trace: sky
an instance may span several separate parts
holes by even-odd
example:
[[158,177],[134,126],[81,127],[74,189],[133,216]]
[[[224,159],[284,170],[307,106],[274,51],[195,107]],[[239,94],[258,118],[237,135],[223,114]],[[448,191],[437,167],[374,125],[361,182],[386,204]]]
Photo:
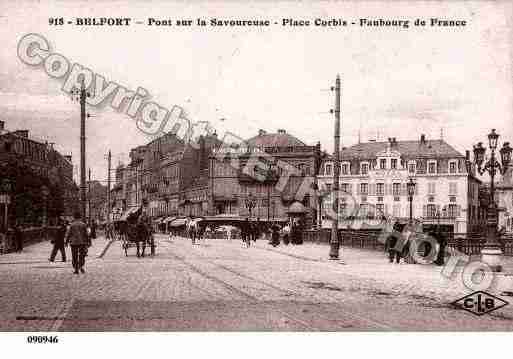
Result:
[[[38,33],[46,38],[54,51],[129,89],[145,88],[153,101],[169,109],[176,105],[185,109],[192,121],[209,121],[221,136],[227,130],[247,139],[257,134],[260,128],[273,132],[282,128],[310,145],[320,141],[323,149],[333,152],[334,117],[329,111],[334,105],[334,93],[329,90],[339,73],[342,80],[341,116],[342,145],[347,146],[372,139],[416,140],[423,134],[432,139],[442,137],[462,153],[478,141],[484,141],[491,128],[496,128],[502,140],[513,140],[513,47],[513,4],[508,1],[422,1],[294,2],[218,1],[214,2],[104,1],[3,1],[0,5],[0,119],[5,121],[7,130],[28,128],[34,137],[56,143],[55,147],[65,154],[72,154],[74,163],[78,165],[79,149],[79,105],[61,90],[62,80],[49,77],[41,67],[27,66],[17,56],[17,43],[27,33]],[[359,18],[376,19],[409,19],[410,28],[362,27],[284,27],[277,25],[266,28],[177,27],[173,26],[87,27],[49,25],[49,18],[108,17],[132,17],[145,23],[147,18],[170,19],[267,19],[280,22],[284,18],[302,19],[333,18],[359,22]],[[114,166],[120,161],[127,162],[129,149],[153,140],[139,130],[131,118],[108,107],[98,108],[90,106],[87,111],[92,115],[87,121],[87,167],[91,167],[93,179],[104,181],[107,177],[106,152],[112,150]],[[466,20],[466,27],[413,27],[411,23],[417,18],[432,18]]]

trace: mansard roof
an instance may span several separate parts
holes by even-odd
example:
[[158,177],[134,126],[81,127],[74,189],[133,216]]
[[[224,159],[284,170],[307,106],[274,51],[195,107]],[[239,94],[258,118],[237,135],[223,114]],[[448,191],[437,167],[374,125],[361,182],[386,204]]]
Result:
[[391,146],[390,141],[382,142],[372,142],[360,143],[341,150],[341,160],[362,159],[374,159],[380,151],[386,151],[389,147],[390,150],[399,152],[403,158],[464,158],[464,156],[443,140],[424,140],[423,142],[419,141],[397,141]]

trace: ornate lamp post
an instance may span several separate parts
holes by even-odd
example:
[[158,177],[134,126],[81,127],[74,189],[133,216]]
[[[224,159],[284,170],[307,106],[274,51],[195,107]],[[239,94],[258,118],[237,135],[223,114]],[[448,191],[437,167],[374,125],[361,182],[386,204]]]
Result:
[[409,209],[409,224],[412,225],[413,221],[413,205],[412,207],[413,198],[415,191],[416,183],[411,176],[409,180],[407,183],[407,189],[409,204],[410,202]]
[[4,203],[4,214],[3,227],[5,231],[6,233],[8,229],[8,209],[10,202],[10,196],[12,187],[11,184],[10,180],[6,179],[4,179],[1,184],[0,189],[0,203]]
[[488,134],[489,146],[491,153],[490,157],[485,163],[485,154],[486,150],[481,141],[473,147],[474,157],[474,161],[477,166],[477,171],[482,175],[488,171],[491,180],[490,185],[490,198],[487,215],[487,231],[486,242],[481,251],[481,260],[489,265],[492,270],[498,272],[502,270],[501,263],[502,251],[497,239],[498,212],[497,205],[494,198],[495,187],[494,180],[497,173],[503,175],[508,168],[511,160],[511,154],[513,149],[509,146],[509,142],[505,142],[500,150],[501,163],[498,162],[495,156],[499,136],[493,128],[490,134]]
[[252,193],[250,193],[248,197],[245,200],[245,206],[249,211],[249,216],[251,221],[252,215],[252,211],[254,207],[255,209],[256,203],[256,199],[254,198]]

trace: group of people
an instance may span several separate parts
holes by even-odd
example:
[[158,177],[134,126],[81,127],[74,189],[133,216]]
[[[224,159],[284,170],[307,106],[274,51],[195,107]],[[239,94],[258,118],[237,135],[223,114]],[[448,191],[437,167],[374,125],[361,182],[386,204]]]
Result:
[[[414,263],[415,261],[411,252],[413,250],[417,251],[417,255],[427,262],[432,262],[438,265],[443,265],[445,261],[445,251],[447,243],[446,237],[442,232],[434,231],[424,234],[421,228],[417,228],[413,225],[400,224],[399,222],[395,222],[392,227],[392,231],[387,237],[385,245],[385,251],[388,252],[388,259],[390,263],[400,263],[402,258],[406,263]],[[411,242],[416,240],[416,244]]]
[[52,241],[53,245],[49,260],[49,261],[53,263],[59,250],[61,253],[62,262],[66,262],[66,247],[69,245],[71,249],[72,263],[74,274],[85,273],[85,258],[88,253],[88,249],[92,243],[91,239],[96,237],[96,228],[92,223],[89,227],[82,221],[80,212],[76,212],[74,215],[74,220],[68,225],[64,220],[59,220],[57,232],[55,237]]

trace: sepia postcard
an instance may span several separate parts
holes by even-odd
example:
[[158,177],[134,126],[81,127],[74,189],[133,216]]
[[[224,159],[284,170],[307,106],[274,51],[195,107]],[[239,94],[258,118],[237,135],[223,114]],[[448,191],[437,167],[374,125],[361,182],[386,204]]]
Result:
[[508,332],[513,330],[513,177],[513,3],[509,1],[115,1],[4,1],[0,1],[0,306],[0,332],[21,334],[25,344],[57,344],[70,332],[441,332]]

